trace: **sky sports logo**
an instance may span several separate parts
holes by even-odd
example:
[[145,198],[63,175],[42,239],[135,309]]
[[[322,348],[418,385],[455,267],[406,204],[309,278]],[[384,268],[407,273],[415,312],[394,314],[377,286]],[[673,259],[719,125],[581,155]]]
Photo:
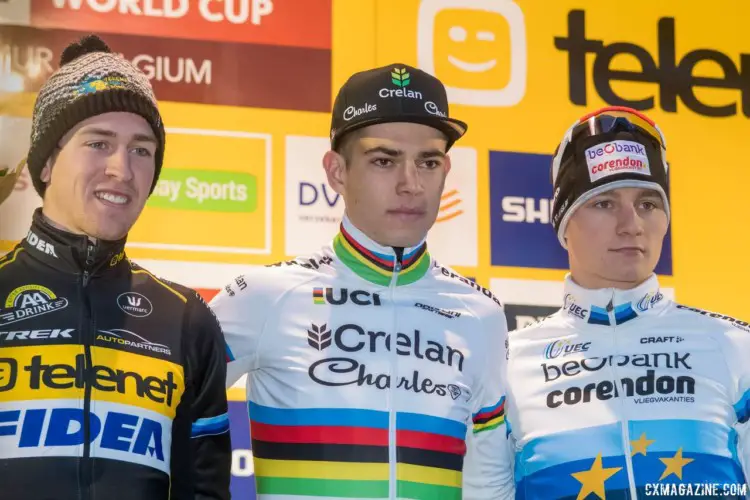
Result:
[[[552,189],[550,180],[551,156],[547,155],[497,151],[490,151],[490,158],[491,261],[493,266],[559,269],[569,269],[567,252],[562,248],[551,225]],[[662,250],[662,254],[656,267],[657,275],[672,275],[671,227],[667,233]]]
[[642,175],[651,175],[649,163],[644,146],[633,141],[621,140],[616,140],[588,148],[585,154],[591,182],[595,182],[612,175],[623,173],[634,173]]

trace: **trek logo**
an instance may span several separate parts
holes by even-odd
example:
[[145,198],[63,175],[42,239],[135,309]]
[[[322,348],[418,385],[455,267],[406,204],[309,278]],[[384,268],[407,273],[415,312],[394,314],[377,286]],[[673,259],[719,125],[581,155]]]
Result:
[[45,254],[58,258],[54,246],[38,236],[37,234],[30,230],[27,235],[26,239],[28,244],[33,248]]
[[118,296],[117,303],[122,311],[131,316],[140,318],[149,316],[153,311],[153,306],[148,298],[141,294],[133,292],[126,292]]
[[9,312],[4,312],[0,313],[0,326],[6,325],[21,321],[64,309],[68,306],[68,299],[61,297],[57,297],[55,293],[49,288],[39,285],[32,284],[22,286],[15,289],[9,294],[4,303],[4,310]]
[[0,341],[25,340],[30,340],[53,339],[64,338],[71,339],[74,329],[47,329],[45,330],[26,330],[4,331],[0,331]]
[[346,288],[336,289],[328,287],[327,288],[315,287],[313,290],[313,300],[314,304],[319,305],[327,304],[334,305],[343,305],[349,302],[361,306],[368,306],[372,305],[377,306],[381,306],[381,299],[379,294],[360,290],[352,290],[351,292]]
[[568,340],[557,340],[550,343],[545,347],[544,354],[544,359],[553,359],[560,356],[564,357],[569,355],[588,351],[591,344],[591,342],[579,343],[573,343]]
[[[84,411],[80,408],[33,408],[4,411],[0,411],[0,437],[18,436],[17,448],[24,448],[79,446],[84,444]],[[97,413],[92,410],[89,414],[90,418],[90,443],[100,438],[99,448],[114,450],[152,457],[164,463],[164,430],[161,423],[138,415],[111,411]]]
[[122,346],[133,347],[139,349],[171,355],[171,350],[168,346],[151,342],[137,334],[128,330],[120,329],[113,329],[109,330],[99,330],[96,339],[98,341]]
[[[659,20],[657,27],[658,49],[658,61],[644,48],[634,43],[617,41],[607,45],[601,40],[586,38],[585,10],[571,10],[568,15],[568,37],[555,37],[555,45],[558,50],[568,53],[569,71],[569,97],[572,103],[582,106],[588,106],[587,89],[589,85],[587,74],[587,54],[593,53],[593,86],[601,98],[610,105],[626,106],[641,110],[648,110],[655,107],[655,94],[643,98],[642,82],[654,83],[658,85],[659,104],[665,112],[677,112],[678,97],[685,106],[695,113],[710,117],[726,117],[738,114],[738,102],[729,102],[719,105],[709,104],[698,99],[695,88],[715,88],[740,91],[741,111],[744,116],[750,117],[750,82],[747,71],[750,66],[750,54],[739,54],[740,64],[739,68],[732,62],[732,57],[719,51],[705,48],[688,51],[679,61],[676,57],[676,39],[675,18],[665,16]],[[710,61],[721,68],[722,77],[694,76],[695,68],[706,61]],[[612,61],[624,54],[636,59],[639,71],[612,69]],[[613,87],[622,89],[622,81],[639,82],[636,94],[629,96],[616,93]]]

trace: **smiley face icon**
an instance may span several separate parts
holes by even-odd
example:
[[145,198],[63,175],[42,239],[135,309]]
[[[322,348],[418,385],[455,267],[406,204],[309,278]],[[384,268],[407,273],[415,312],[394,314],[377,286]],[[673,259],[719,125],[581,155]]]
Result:
[[479,106],[513,106],[521,100],[525,92],[527,59],[525,25],[523,14],[519,6],[510,0],[422,0],[419,9],[417,33],[418,63],[421,68],[439,78],[445,84],[451,103]]

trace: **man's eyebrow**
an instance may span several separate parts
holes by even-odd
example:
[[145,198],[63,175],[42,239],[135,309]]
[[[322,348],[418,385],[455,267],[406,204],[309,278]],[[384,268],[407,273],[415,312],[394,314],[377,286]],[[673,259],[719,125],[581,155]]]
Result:
[[397,157],[403,155],[403,151],[383,146],[376,146],[365,151],[364,154],[368,155],[378,153],[382,153],[390,156]]
[[[106,137],[115,138],[117,137],[117,133],[111,130],[102,128],[89,128],[81,131],[81,135],[90,135]],[[158,143],[157,139],[153,135],[137,133],[139,134],[134,134],[130,141],[139,142],[149,142],[154,144]]]
[[427,150],[420,153],[419,156],[421,158],[428,158],[439,157],[443,158],[447,156],[445,152],[438,149],[430,149],[432,150]]

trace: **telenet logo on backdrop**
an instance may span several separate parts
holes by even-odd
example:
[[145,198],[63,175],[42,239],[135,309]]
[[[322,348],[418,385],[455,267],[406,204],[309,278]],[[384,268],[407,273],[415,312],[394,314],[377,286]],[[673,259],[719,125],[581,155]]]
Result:
[[478,106],[513,106],[523,98],[526,86],[527,50],[525,23],[523,13],[517,4],[509,0],[423,0],[420,5],[418,16],[417,39],[418,65],[444,82],[451,103]]

